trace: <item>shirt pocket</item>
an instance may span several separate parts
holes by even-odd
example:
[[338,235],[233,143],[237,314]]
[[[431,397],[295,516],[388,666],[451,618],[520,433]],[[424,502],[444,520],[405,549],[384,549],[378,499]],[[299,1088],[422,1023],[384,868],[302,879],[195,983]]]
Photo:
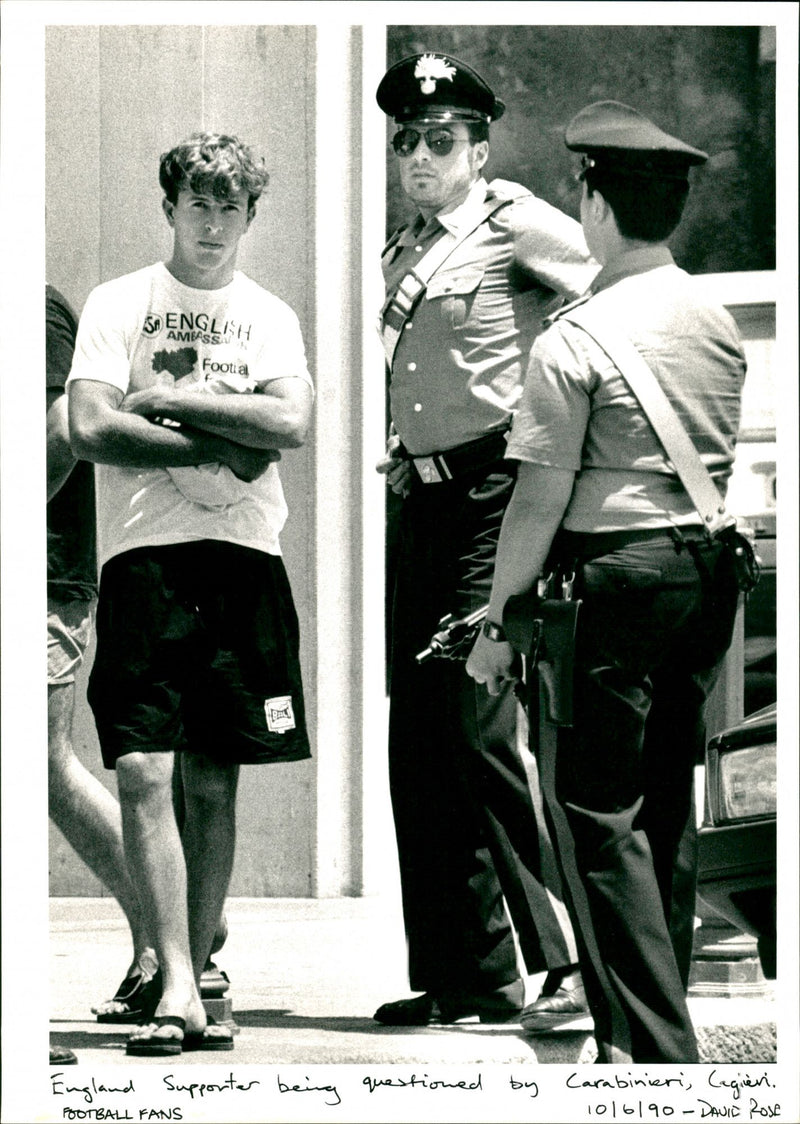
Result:
[[484,276],[484,270],[475,267],[441,272],[434,275],[427,284],[426,300],[438,302],[442,317],[453,329],[463,328],[469,317],[475,296]]

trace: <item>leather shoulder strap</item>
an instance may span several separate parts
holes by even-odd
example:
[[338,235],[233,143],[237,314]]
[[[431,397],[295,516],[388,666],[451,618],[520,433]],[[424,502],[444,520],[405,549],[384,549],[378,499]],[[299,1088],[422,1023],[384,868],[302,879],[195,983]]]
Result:
[[728,511],[725,502],[663,389],[649,365],[631,341],[608,317],[601,301],[588,301],[558,316],[575,324],[593,338],[622,374],[654,429],[685,489],[696,508],[708,533],[712,536],[736,521]]
[[388,295],[380,314],[378,329],[390,368],[402,329],[425,290],[431,278],[457,248],[484,222],[495,213],[513,201],[510,197],[489,194],[474,215],[474,221],[467,223],[458,235],[446,230],[430,249],[400,281],[393,292]]

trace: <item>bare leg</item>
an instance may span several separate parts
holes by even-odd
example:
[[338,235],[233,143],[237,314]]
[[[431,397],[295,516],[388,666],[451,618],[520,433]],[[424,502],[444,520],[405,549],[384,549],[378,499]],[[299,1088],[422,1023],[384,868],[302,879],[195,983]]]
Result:
[[[181,763],[185,758],[186,754],[181,754],[177,757],[173,780],[173,800],[177,825],[182,838],[183,838],[186,813],[183,772]],[[228,923],[223,908],[217,925],[209,955],[212,956],[224,946],[228,935]],[[206,962],[206,969],[211,961]]]
[[[190,952],[187,909],[186,866],[172,801],[173,754],[164,752],[144,753],[135,752],[122,756],[116,766],[122,814],[123,835],[128,868],[142,903],[163,975],[163,993],[155,1015],[177,1016],[185,1020],[187,1032],[202,1031],[207,1022],[196,983]],[[164,1038],[181,1037],[174,1027],[164,1027],[148,1037]],[[220,907],[216,906],[215,925],[219,918]]]
[[119,805],[112,795],[79,761],[72,747],[72,726],[75,697],[75,683],[48,687],[48,729],[49,813],[51,818],[80,857],[113,894],[126,916],[131,932],[133,947],[131,970],[140,962],[150,971],[156,970],[155,957],[137,894],[128,874],[123,847]]
[[221,766],[204,755],[181,754],[185,815],[182,838],[186,862],[189,934],[195,977],[198,981],[208,959],[224,905],[234,859],[236,824],[236,798],[239,770],[237,765]]

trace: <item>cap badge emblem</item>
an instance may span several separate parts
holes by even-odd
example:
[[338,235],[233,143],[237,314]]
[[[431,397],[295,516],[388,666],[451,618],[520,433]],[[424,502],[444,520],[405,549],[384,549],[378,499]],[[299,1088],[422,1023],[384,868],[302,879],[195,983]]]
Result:
[[437,80],[447,80],[452,81],[456,73],[456,67],[449,65],[446,60],[427,53],[419,59],[416,65],[414,77],[421,80],[421,93],[427,95],[435,93]]

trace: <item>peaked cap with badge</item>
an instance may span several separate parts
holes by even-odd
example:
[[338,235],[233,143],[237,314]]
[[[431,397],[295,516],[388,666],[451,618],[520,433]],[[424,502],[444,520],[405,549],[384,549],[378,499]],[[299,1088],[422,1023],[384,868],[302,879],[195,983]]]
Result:
[[392,66],[381,80],[375,97],[382,111],[400,124],[414,120],[439,122],[454,121],[494,121],[500,118],[505,110],[505,105],[473,69],[452,56],[434,52],[428,52],[407,57]]
[[595,168],[600,172],[617,176],[656,179],[687,180],[689,167],[707,162],[708,154],[668,134],[635,109],[617,101],[608,100],[593,103],[580,110],[566,126],[565,143],[570,150],[584,153],[584,169]]

